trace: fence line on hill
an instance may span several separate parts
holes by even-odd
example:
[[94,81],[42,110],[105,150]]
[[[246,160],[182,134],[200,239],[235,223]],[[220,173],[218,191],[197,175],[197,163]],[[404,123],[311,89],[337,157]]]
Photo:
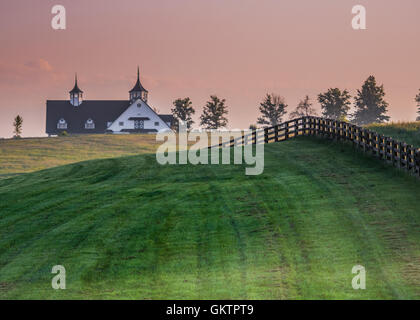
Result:
[[307,116],[287,121],[274,126],[258,130],[255,130],[250,133],[234,139],[210,147],[208,148],[243,146],[245,145],[285,141],[298,136],[320,136],[325,138],[351,142],[355,147],[367,153],[369,152],[373,155],[397,167],[406,170],[420,178],[420,150],[411,145],[393,139],[382,135],[365,128],[346,122],[318,117]]

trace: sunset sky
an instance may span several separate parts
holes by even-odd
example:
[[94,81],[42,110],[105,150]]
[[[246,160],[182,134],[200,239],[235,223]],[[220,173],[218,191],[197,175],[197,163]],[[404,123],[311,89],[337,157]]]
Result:
[[[84,92],[84,99],[128,99],[128,91],[134,86],[137,65],[140,66],[142,83],[149,91],[149,104],[163,113],[169,113],[174,99],[189,96],[197,110],[195,127],[202,109],[211,94],[225,98],[229,107],[229,128],[247,128],[259,115],[258,107],[265,94],[273,92],[284,96],[291,112],[307,93],[317,108],[316,95],[330,87],[347,88],[353,96],[370,74],[375,75],[379,83],[385,85],[386,99],[390,104],[389,114],[393,120],[414,120],[416,116],[416,105],[414,98],[420,87],[420,0],[158,0],[41,0],[1,0],[0,5],[0,137],[11,137],[13,119],[18,113],[24,117],[23,136],[45,136],[45,100],[50,99],[68,99],[68,92],[74,85],[74,72],[78,73],[80,87]],[[53,30],[51,26],[51,8],[57,4],[65,5],[67,16],[67,30]],[[352,6],[363,4],[367,10],[367,30],[354,31],[351,26]]]

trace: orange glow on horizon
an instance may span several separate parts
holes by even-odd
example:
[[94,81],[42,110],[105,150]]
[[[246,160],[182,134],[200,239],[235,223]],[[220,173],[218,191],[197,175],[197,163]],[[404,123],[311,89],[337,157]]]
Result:
[[[212,93],[225,98],[229,107],[229,128],[246,128],[257,120],[259,103],[269,91],[284,96],[291,112],[305,95],[309,95],[315,107],[319,108],[315,96],[331,87],[346,89],[354,96],[369,75],[374,74],[379,84],[384,84],[391,120],[415,120],[417,107],[414,98],[420,87],[419,40],[420,22],[418,15],[420,4],[418,0],[391,1],[371,0],[352,1],[274,0],[176,0],[139,1],[135,0],[114,1],[110,0],[60,0],[67,13],[67,30],[55,30],[51,29],[51,9],[56,1],[3,0],[0,4],[0,30],[2,45],[0,53],[0,137],[11,137],[13,118],[18,114],[23,115],[23,136],[42,136],[45,130],[45,100],[50,99],[68,99],[68,91],[73,87],[75,71],[85,99],[128,99],[128,92],[135,83],[137,64],[140,68],[142,84],[149,90],[149,103],[164,113],[169,113],[174,99],[190,96],[196,111],[194,126],[198,126],[200,112]],[[367,10],[367,30],[356,31],[351,28],[352,5],[363,4]]]

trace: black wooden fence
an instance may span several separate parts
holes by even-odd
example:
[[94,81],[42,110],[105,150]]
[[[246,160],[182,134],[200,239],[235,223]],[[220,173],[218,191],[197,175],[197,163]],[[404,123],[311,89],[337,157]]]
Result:
[[297,136],[318,136],[326,138],[352,142],[351,143],[356,147],[390,163],[397,167],[408,171],[416,176],[420,177],[420,150],[403,142],[400,142],[367,129],[350,123],[317,117],[309,116],[291,120],[274,126],[254,131],[253,132],[211,147],[230,147],[284,141]]

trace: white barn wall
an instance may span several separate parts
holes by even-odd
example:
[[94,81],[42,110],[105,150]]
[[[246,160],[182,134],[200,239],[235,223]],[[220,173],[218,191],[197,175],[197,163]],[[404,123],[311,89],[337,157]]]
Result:
[[[134,120],[128,120],[129,118],[134,117],[147,117],[151,120],[144,120],[144,129],[155,129],[159,132],[170,130],[170,126],[163,121],[155,112],[149,105],[140,99],[138,99],[127,108],[126,111],[121,114],[107,129],[117,133],[124,129],[134,129]],[[124,122],[123,126],[118,125],[120,122]],[[155,122],[159,122],[159,126],[155,126]],[[141,104],[140,108],[137,104]]]

